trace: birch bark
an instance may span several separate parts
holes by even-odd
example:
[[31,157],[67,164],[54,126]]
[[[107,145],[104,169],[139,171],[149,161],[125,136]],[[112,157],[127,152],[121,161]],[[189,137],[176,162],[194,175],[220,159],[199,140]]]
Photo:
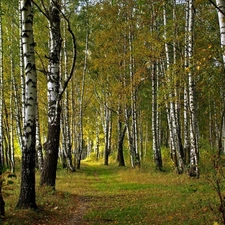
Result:
[[187,73],[188,81],[188,92],[189,96],[188,100],[189,118],[190,150],[190,155],[189,153],[190,160],[189,165],[190,163],[189,175],[192,176],[199,177],[198,158],[199,153],[198,146],[198,131],[197,126],[196,111],[195,90],[195,83],[193,75],[193,39],[194,17],[194,5],[193,7],[194,1],[192,0],[187,0],[186,3],[186,44],[185,48],[187,52],[186,53],[186,66],[185,68]]
[[36,204],[35,187],[35,145],[36,123],[36,104],[37,100],[36,85],[36,72],[34,52],[34,46],[35,46],[33,34],[33,5],[32,1],[26,0],[21,0],[22,28],[22,36],[23,50],[25,70],[25,110],[24,133],[23,141],[22,158],[21,182],[19,199],[17,205],[18,208],[37,208]]
[[216,0],[216,2],[218,9],[217,8],[218,17],[220,32],[220,37],[222,52],[222,54],[224,66],[225,69],[225,1],[223,0]]
[[[223,66],[225,70],[225,1],[223,0],[216,0],[217,10],[219,24],[220,32],[220,38],[222,54],[223,62]],[[221,127],[222,127],[222,134],[221,134],[223,141],[223,143],[219,143],[218,145],[219,149],[219,155],[222,150],[222,146],[223,147],[223,151],[225,151],[225,144],[224,140],[225,132],[225,118],[222,118],[222,123],[223,123]],[[224,116],[224,113],[221,114]],[[224,99],[224,96],[223,97]]]
[[49,47],[49,60],[47,80],[48,98],[48,131],[47,140],[44,146],[46,153],[44,161],[43,170],[41,176],[41,185],[45,185],[55,187],[56,173],[58,157],[59,148],[60,132],[60,123],[61,105],[59,91],[60,93],[60,58],[61,46],[62,38],[61,40],[60,21],[60,0],[50,0],[49,15],[49,30],[50,34]]
[[169,49],[167,37],[167,17],[166,4],[164,4],[163,15],[164,13],[164,27],[165,25],[164,32],[165,43],[166,63],[166,72],[165,74],[166,84],[168,91],[168,97],[166,97],[166,107],[168,115],[167,116],[171,141],[170,145],[171,151],[172,160],[174,161],[174,165],[176,169],[177,173],[182,173],[184,170],[184,163],[183,148],[181,140],[180,127],[178,107],[177,83],[176,62],[176,35],[176,11],[175,13],[176,2],[173,2],[173,15],[174,33],[175,37],[173,42],[173,46],[174,46],[171,50],[172,54],[169,54]]
[[162,168],[162,159],[159,141],[158,136],[159,130],[159,126],[158,128],[159,123],[157,122],[158,118],[158,109],[157,104],[158,106],[157,99],[157,72],[156,63],[154,63],[152,67],[152,133],[153,151],[153,158],[155,163],[156,169],[161,170]]
[[[72,159],[72,147],[71,136],[72,136],[70,119],[69,106],[69,95],[70,93],[68,89],[65,92],[64,100],[63,105],[64,110],[62,116],[62,141],[62,151],[63,157],[67,158],[66,159],[66,163],[68,168],[73,172],[75,171],[75,167],[73,166]],[[64,74],[65,80],[67,80],[69,75],[68,74],[68,54],[67,49],[66,30],[66,22],[64,22],[63,25],[64,41],[63,39],[64,55]],[[66,7],[66,2],[67,1],[63,0],[64,7]],[[62,11],[65,13],[65,10]]]
[[[86,29],[85,46],[84,62],[82,78],[80,91],[79,102],[79,138],[79,146],[77,162],[77,168],[80,169],[80,164],[82,153],[83,147],[84,149],[83,142],[83,123],[84,105],[84,95],[86,78],[87,70],[87,62],[89,47],[89,28],[88,19],[88,15],[86,15],[85,18]],[[88,1],[86,1],[87,13],[88,11]]]
[[[2,33],[2,16],[0,13],[0,223],[2,222],[1,219],[1,218],[5,216],[5,203],[2,194],[2,171],[4,163],[4,157],[3,138],[3,97],[3,84],[3,56]],[[2,2],[0,0],[0,8]]]

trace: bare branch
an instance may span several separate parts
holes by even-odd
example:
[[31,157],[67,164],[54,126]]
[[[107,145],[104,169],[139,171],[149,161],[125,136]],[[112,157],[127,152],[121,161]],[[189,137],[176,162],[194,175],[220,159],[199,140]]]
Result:
[[225,16],[225,12],[223,12],[220,8],[220,6],[219,8],[213,0],[209,0],[210,3],[221,13]]
[[48,12],[48,11],[45,6],[43,2],[43,0],[41,1],[42,3],[43,8],[44,6],[44,10],[42,10],[40,6],[34,1],[33,2],[33,3],[44,16],[48,19],[49,19]]
[[70,33],[72,37],[73,49],[73,59],[72,64],[69,75],[67,79],[64,84],[64,86],[60,94],[59,95],[59,100],[61,100],[62,96],[66,89],[70,80],[71,80],[75,70],[75,66],[76,62],[77,53],[76,38],[74,33],[71,28],[70,22],[68,18],[66,16],[61,10],[62,9],[59,9],[64,19],[67,23],[67,29],[69,33]]

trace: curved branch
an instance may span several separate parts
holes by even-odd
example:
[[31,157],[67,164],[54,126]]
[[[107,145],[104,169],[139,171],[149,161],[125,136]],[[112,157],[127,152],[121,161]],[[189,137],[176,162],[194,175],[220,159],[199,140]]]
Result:
[[70,22],[69,20],[61,10],[59,9],[64,19],[67,23],[67,29],[69,33],[70,33],[72,37],[73,49],[73,59],[72,64],[69,75],[66,81],[65,82],[61,92],[59,95],[59,100],[61,100],[62,96],[65,91],[67,87],[69,82],[71,79],[73,75],[74,74],[76,61],[77,53],[76,38],[74,33],[71,28]]

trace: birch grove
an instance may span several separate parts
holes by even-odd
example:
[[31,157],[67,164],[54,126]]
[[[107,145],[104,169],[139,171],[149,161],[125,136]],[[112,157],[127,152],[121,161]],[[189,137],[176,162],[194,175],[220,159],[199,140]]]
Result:
[[[219,148],[218,155],[223,154],[224,130],[224,74],[225,56],[224,52],[225,38],[225,8],[224,1],[218,0],[214,3],[190,0],[182,1],[147,1],[93,1],[72,2],[56,0],[46,1],[21,1],[18,12],[10,18],[12,2],[4,2],[4,13],[0,42],[0,165],[14,172],[16,162],[22,155],[23,171],[30,171],[30,183],[22,172],[22,184],[31,185],[35,178],[31,164],[34,160],[41,173],[41,184],[55,187],[57,169],[60,157],[64,166],[73,171],[80,168],[83,158],[89,156],[108,166],[114,159],[121,166],[141,167],[148,163],[159,170],[163,170],[167,162],[164,157],[170,156],[172,168],[177,174],[186,173],[197,178],[200,174],[199,169],[200,156],[207,148],[206,143],[210,145],[210,154]],[[18,207],[28,206],[28,201],[33,201],[31,206],[35,208],[34,187],[30,186],[30,197],[22,189]],[[38,37],[35,44],[32,37],[33,15],[33,3],[36,7],[38,19],[34,19],[34,36]],[[78,49],[77,53],[75,37],[71,30],[76,30]],[[17,24],[15,19],[19,12],[22,20]],[[38,82],[38,105],[36,98],[36,78]],[[27,157],[27,149],[31,149],[31,156]],[[34,63],[34,45],[37,57]],[[21,40],[16,35],[21,34]],[[28,158],[32,161],[27,163]]]

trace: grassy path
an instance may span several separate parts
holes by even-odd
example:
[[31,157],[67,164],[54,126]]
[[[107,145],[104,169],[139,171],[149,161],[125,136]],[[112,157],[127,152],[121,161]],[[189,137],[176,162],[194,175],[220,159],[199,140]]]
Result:
[[187,175],[178,176],[172,173],[159,173],[149,170],[139,170],[128,168],[120,168],[116,166],[104,166],[91,163],[82,164],[82,169],[75,173],[71,173],[64,170],[59,170],[57,174],[57,183],[56,192],[50,189],[37,186],[37,203],[39,207],[39,212],[34,212],[27,210],[14,210],[15,204],[18,198],[19,190],[19,180],[18,182],[16,190],[8,189],[5,190],[6,214],[5,224],[13,224],[18,225],[29,224],[36,225],[40,224],[69,225],[75,224],[86,225],[116,224],[123,225],[133,224],[152,225],[190,225],[213,224],[217,219],[209,206],[214,194],[210,188],[208,183],[202,179],[197,180],[188,178]]

